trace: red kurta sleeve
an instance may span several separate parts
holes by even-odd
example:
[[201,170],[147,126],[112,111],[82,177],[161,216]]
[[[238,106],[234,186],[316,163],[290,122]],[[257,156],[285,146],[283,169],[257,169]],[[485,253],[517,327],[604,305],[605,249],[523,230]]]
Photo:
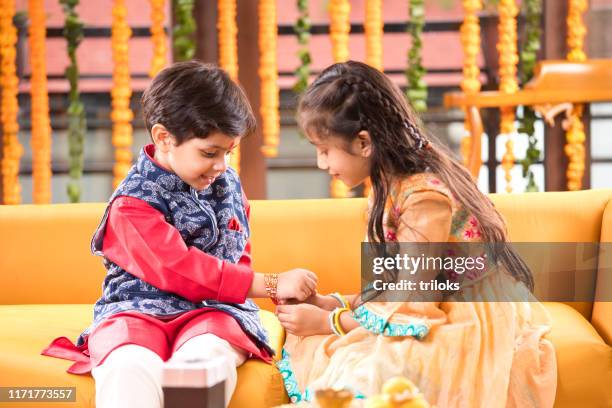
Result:
[[241,303],[245,301],[253,279],[254,273],[250,266],[250,248],[248,244],[238,264],[225,261],[204,252],[194,247],[188,247],[175,227],[166,222],[163,214],[140,199],[122,196],[116,199],[111,208],[104,238],[103,250],[105,257],[140,279],[162,290],[177,294],[193,302],[212,299],[224,302]]

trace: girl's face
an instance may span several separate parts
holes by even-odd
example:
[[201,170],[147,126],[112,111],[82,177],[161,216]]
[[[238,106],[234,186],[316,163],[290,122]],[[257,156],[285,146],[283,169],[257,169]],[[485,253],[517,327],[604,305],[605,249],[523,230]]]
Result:
[[371,142],[370,137],[367,131],[361,131],[352,142],[348,143],[339,137],[335,136],[329,136],[322,138],[315,134],[308,134],[308,140],[315,146],[317,155],[317,166],[322,170],[327,170],[330,175],[339,178],[348,188],[354,188],[363,182],[370,176],[371,162]]
[[[153,139],[155,143],[155,159],[168,170],[174,173],[190,186],[198,191],[204,190],[213,183],[215,179],[227,169],[230,152],[239,144],[240,138],[235,138],[218,132],[212,133],[205,138],[191,138],[177,146],[175,137],[171,134],[161,125],[155,125],[152,130]],[[156,130],[155,126],[161,126],[162,129]]]

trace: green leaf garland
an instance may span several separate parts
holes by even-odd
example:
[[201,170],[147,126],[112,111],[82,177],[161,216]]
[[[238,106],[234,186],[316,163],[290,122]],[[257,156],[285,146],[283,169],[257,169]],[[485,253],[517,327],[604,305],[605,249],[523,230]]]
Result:
[[422,37],[423,30],[425,23],[425,11],[424,0],[410,0],[409,12],[410,20],[408,31],[412,39],[411,47],[408,53],[408,67],[406,71],[407,85],[406,95],[416,112],[423,112],[427,110],[427,96],[428,94],[427,85],[424,79],[426,71],[422,64],[422,48],[423,44]]
[[310,65],[312,60],[308,45],[309,45],[311,24],[308,12],[308,0],[296,0],[297,7],[299,12],[298,18],[294,27],[298,42],[300,46],[297,55],[300,61],[300,64],[296,70],[295,75],[297,80],[293,87],[293,91],[297,94],[301,93],[307,88],[310,74]]
[[[537,62],[537,53],[540,48],[542,5],[541,0],[525,0],[525,10],[526,20],[525,37],[520,55],[521,62],[520,71],[520,75],[523,85],[533,77],[535,66]],[[537,141],[535,134],[536,113],[530,107],[524,106],[522,116],[519,120],[519,133],[525,133],[528,137],[528,146],[526,151],[525,158],[521,161],[523,177],[528,179],[526,191],[538,191],[539,189],[535,181],[534,173],[530,168],[531,165],[539,160],[542,152],[536,147]]]
[[192,59],[195,53],[195,43],[193,39],[193,33],[195,32],[196,26],[195,20],[193,16],[194,0],[173,0],[173,4],[176,24],[173,29],[173,46],[175,58],[178,61],[184,61]]
[[80,182],[83,172],[83,160],[84,144],[86,129],[86,120],[84,104],[80,99],[80,95],[78,87],[79,73],[76,55],[76,51],[83,38],[83,24],[76,11],[76,7],[79,3],[79,0],[60,0],[65,14],[65,23],[63,34],[67,41],[67,48],[70,61],[70,65],[66,69],[65,73],[70,85],[68,115],[69,172],[69,180],[67,188],[67,193],[71,202],[75,203],[80,201],[81,191]]

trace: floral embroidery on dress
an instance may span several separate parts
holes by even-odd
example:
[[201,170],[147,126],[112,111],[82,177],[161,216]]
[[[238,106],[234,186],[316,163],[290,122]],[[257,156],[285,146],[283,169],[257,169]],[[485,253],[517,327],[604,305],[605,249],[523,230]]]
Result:
[[464,225],[463,238],[467,240],[479,239],[482,236],[477,219],[473,216],[469,216],[468,221]]
[[388,241],[397,242],[397,236],[395,231],[389,230],[388,230],[385,236],[385,239]]

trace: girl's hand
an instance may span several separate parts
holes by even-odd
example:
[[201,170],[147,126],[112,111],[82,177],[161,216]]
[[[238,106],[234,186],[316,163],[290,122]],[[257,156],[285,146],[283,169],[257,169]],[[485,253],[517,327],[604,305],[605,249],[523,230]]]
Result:
[[299,336],[307,336],[321,334],[331,334],[332,332],[329,326],[328,318],[329,312],[310,304],[304,303],[293,305],[279,305],[276,309],[276,314],[282,326],[286,329],[288,333]]
[[282,302],[288,299],[295,299],[299,301],[303,301],[317,292],[316,290],[318,279],[315,273],[305,269],[294,269],[292,270],[278,275],[277,289],[276,298]]
[[323,295],[316,293],[303,301],[304,303],[308,303],[312,305],[316,306],[324,310],[333,311],[337,307],[342,307],[337,300],[331,296],[327,295]]

